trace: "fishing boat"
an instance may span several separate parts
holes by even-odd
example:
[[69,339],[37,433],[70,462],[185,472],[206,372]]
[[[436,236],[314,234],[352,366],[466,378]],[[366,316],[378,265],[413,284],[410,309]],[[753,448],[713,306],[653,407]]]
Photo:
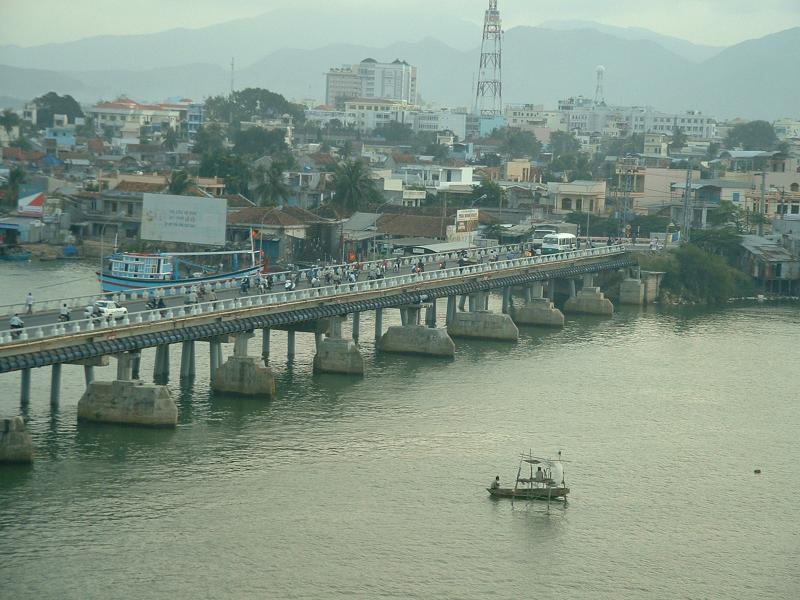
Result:
[[12,245],[2,245],[0,248],[0,260],[7,261],[27,261],[31,259],[32,253],[20,246]]
[[261,252],[252,249],[242,250],[184,253],[146,253],[116,252],[104,259],[104,269],[98,274],[103,292],[123,292],[137,289],[173,286],[196,285],[253,276],[262,270]]
[[528,500],[554,500],[561,499],[565,501],[570,490],[565,484],[563,462],[560,450],[556,459],[535,456],[530,452],[521,456],[514,487],[500,487],[499,482],[499,476],[487,490],[492,497]]

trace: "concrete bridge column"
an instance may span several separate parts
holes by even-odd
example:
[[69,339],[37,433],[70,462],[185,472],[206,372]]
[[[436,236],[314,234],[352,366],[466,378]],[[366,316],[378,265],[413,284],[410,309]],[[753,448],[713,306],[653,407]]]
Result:
[[262,351],[261,355],[262,359],[266,365],[269,361],[270,351],[270,342],[271,330],[268,328],[262,328]]
[[567,300],[564,307],[565,312],[581,314],[602,315],[607,315],[609,316],[613,314],[613,304],[604,296],[599,287],[594,287],[594,274],[585,274],[583,280],[583,288],[578,292],[576,296]]
[[551,300],[549,301],[554,301],[555,298],[556,282],[554,279],[549,279],[548,282],[548,290],[547,297]]
[[456,312],[456,303],[457,299],[456,296],[448,296],[447,299],[446,325],[449,325],[453,319]]
[[131,353],[124,353],[115,355],[117,362],[117,372],[116,381],[130,381],[133,379],[132,374],[132,366],[133,358]]
[[573,299],[576,295],[576,283],[574,279],[569,279],[569,297]]
[[153,378],[156,384],[165,385],[169,382],[170,371],[169,356],[169,344],[163,344],[158,346],[157,345],[154,367],[154,371]]
[[379,343],[383,333],[382,320],[382,308],[377,308],[375,311],[375,341],[376,347]]
[[509,315],[505,314],[496,314],[488,311],[488,292],[482,291],[470,295],[470,311],[457,313],[447,328],[447,333],[453,337],[464,337],[510,341],[518,340],[519,331]]
[[352,316],[352,338],[357,342],[360,336],[360,312],[355,312]]
[[254,336],[253,331],[234,334],[234,353],[218,368],[212,382],[212,389],[216,392],[248,396],[275,397],[275,382],[271,369],[260,364],[260,358],[253,357],[248,355],[248,340]]
[[458,310],[462,312],[465,311],[465,307],[467,300],[468,296],[466,295],[462,295],[458,303]]
[[28,404],[30,400],[31,378],[31,368],[27,368],[21,370],[21,383],[20,400],[23,405]]
[[216,378],[217,369],[222,365],[222,351],[221,342],[217,339],[213,338],[209,340],[209,357],[210,381],[213,383]]
[[437,316],[437,310],[436,299],[433,299],[431,303],[426,307],[426,314],[425,323],[428,328],[436,328]]
[[518,308],[514,307],[512,316],[515,323],[523,325],[537,325],[555,327],[563,327],[564,323],[564,315],[559,309],[555,308],[551,299],[543,297],[543,286],[541,282],[536,282],[525,288],[525,305]]
[[23,418],[19,416],[8,418],[0,420],[0,464],[21,463],[29,463],[33,462],[33,446],[31,434],[26,430],[26,426]]
[[131,376],[134,381],[140,379],[141,353],[137,351],[138,352],[132,352],[131,355],[132,372]]
[[645,284],[640,279],[627,277],[621,282],[620,286],[619,303],[627,305],[643,305],[645,298]]
[[174,427],[177,423],[178,410],[165,385],[147,384],[133,378],[133,366],[137,353],[126,352],[116,355],[117,363],[117,378],[113,381],[90,381],[78,404],[78,420],[156,427]]
[[509,314],[512,304],[512,289],[510,286],[502,289],[502,314]]
[[84,371],[85,383],[87,387],[94,381],[94,365],[84,365]]
[[57,406],[60,401],[60,392],[62,363],[57,363],[52,365],[51,370],[51,379],[50,400],[51,406]]
[[321,340],[314,358],[313,367],[315,372],[326,373],[356,375],[364,375],[364,360],[356,344],[352,338],[342,338],[341,327],[344,317],[331,317],[329,321],[329,328],[326,337]]
[[195,377],[195,345],[194,341],[185,341],[182,345],[181,368],[180,377],[183,379],[190,379]]
[[289,362],[293,362],[296,352],[296,332],[292,330],[287,330],[287,359]]

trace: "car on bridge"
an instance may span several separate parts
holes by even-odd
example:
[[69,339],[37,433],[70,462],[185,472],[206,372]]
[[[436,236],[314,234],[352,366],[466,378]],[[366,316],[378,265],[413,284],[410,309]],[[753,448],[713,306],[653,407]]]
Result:
[[118,305],[116,302],[108,300],[99,300],[94,303],[94,315],[104,318],[123,319],[128,313],[128,308]]

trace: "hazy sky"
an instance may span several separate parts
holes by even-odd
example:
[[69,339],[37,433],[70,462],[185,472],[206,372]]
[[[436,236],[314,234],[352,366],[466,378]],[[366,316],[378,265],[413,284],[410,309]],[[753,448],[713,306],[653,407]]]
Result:
[[[432,12],[479,21],[489,0],[405,0],[401,3],[390,0],[35,0],[0,0],[0,45],[11,44],[26,46],[73,40],[96,35],[149,33],[178,27],[197,28],[223,21],[256,15],[279,7],[290,6],[302,10],[316,6],[362,7],[366,10],[381,12],[402,9],[406,15],[415,10],[429,18]],[[537,25],[547,20],[564,19],[594,20],[611,25],[642,27],[702,44],[727,45],[800,25],[800,0],[498,0],[506,29],[518,25]]]

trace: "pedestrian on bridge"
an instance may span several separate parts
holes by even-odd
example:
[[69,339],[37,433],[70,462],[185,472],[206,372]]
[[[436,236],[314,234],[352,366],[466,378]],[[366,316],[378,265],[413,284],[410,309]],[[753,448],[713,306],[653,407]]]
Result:
[[34,297],[33,296],[31,292],[28,292],[25,302],[26,306],[26,314],[33,314]]

